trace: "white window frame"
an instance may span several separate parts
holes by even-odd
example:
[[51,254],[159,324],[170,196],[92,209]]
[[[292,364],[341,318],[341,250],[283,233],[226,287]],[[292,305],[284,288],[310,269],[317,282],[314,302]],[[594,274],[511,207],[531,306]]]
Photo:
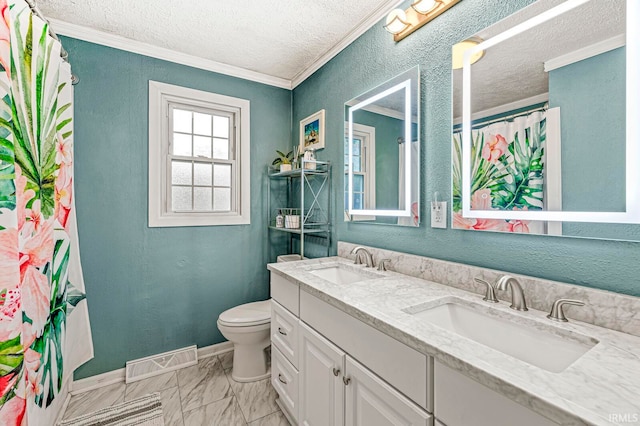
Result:
[[[363,144],[361,148],[364,152],[361,151],[361,155],[364,161],[364,166],[358,174],[364,175],[364,204],[363,208],[369,210],[375,209],[376,202],[375,199],[376,165],[375,161],[376,133],[376,128],[371,126],[364,125],[357,123],[353,123],[353,137],[361,139]],[[351,215],[350,221],[371,221],[376,220],[376,215]],[[348,129],[348,122],[345,122],[345,129]],[[348,180],[348,170],[344,178]],[[344,132],[347,139],[349,136],[348,132]],[[348,207],[346,204],[345,211],[348,211]]]
[[[149,80],[149,138],[148,142],[149,162],[149,201],[148,221],[149,227],[207,226],[224,225],[241,225],[250,224],[250,101],[243,99],[157,82]],[[170,126],[169,105],[179,104],[195,109],[201,108],[228,111],[234,115],[235,130],[230,136],[235,142],[231,144],[235,149],[235,173],[232,179],[236,185],[232,189],[232,212],[199,211],[175,212],[170,210],[170,175],[168,170]]]

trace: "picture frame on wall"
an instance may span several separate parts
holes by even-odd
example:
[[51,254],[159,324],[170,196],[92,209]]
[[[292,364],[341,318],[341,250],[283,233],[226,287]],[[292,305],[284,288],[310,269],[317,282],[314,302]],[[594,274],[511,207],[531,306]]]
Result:
[[299,146],[300,152],[304,152],[308,150],[314,150],[323,149],[325,146],[325,110],[323,109],[300,121],[300,135],[299,139],[300,141]]

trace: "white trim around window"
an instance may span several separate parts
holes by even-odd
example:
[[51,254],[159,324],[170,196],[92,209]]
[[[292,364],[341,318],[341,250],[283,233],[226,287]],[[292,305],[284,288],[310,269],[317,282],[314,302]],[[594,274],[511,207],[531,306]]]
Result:
[[[149,138],[148,142],[149,162],[149,227],[207,226],[218,225],[241,225],[250,223],[250,102],[247,100],[153,81],[149,81]],[[181,131],[174,128],[173,112],[175,108],[202,116],[211,115],[214,125],[211,135],[212,144],[220,141],[215,134],[215,118],[228,119],[228,158],[216,158],[214,145],[210,154],[201,155],[195,152],[195,144],[192,152],[178,153],[172,147],[174,136]],[[172,193],[179,187],[192,191],[192,199],[196,190],[205,191],[210,189],[213,198],[210,207],[199,208],[194,200],[189,207],[177,207],[172,201]],[[217,185],[213,176],[211,183],[198,184],[195,180],[195,166],[209,167],[215,173],[215,166],[231,170],[222,187]],[[178,183],[171,177],[172,161],[192,164],[191,181],[184,184]],[[215,203],[215,190],[227,191],[230,187],[229,202],[219,209]],[[195,129],[185,135],[194,138],[199,137]]]

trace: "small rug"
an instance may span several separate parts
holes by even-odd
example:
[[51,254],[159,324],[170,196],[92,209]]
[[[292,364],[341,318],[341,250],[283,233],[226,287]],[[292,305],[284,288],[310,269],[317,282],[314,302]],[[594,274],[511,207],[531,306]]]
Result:
[[159,393],[155,393],[134,400],[102,409],[95,412],[60,422],[58,426],[164,426],[162,407]]

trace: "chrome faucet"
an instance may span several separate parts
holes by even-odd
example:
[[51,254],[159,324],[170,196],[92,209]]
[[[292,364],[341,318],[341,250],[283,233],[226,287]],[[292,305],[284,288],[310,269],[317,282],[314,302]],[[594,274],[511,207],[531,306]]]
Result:
[[522,288],[520,284],[517,279],[509,275],[503,275],[496,283],[495,288],[499,290],[506,290],[508,286],[511,292],[512,300],[510,307],[515,310],[526,311],[528,310],[526,304],[524,293]]
[[362,259],[360,255],[364,254],[366,267],[375,267],[374,263],[373,258],[370,252],[366,248],[361,246],[357,246],[352,250],[351,254],[355,255],[355,264],[357,265],[362,264]]

